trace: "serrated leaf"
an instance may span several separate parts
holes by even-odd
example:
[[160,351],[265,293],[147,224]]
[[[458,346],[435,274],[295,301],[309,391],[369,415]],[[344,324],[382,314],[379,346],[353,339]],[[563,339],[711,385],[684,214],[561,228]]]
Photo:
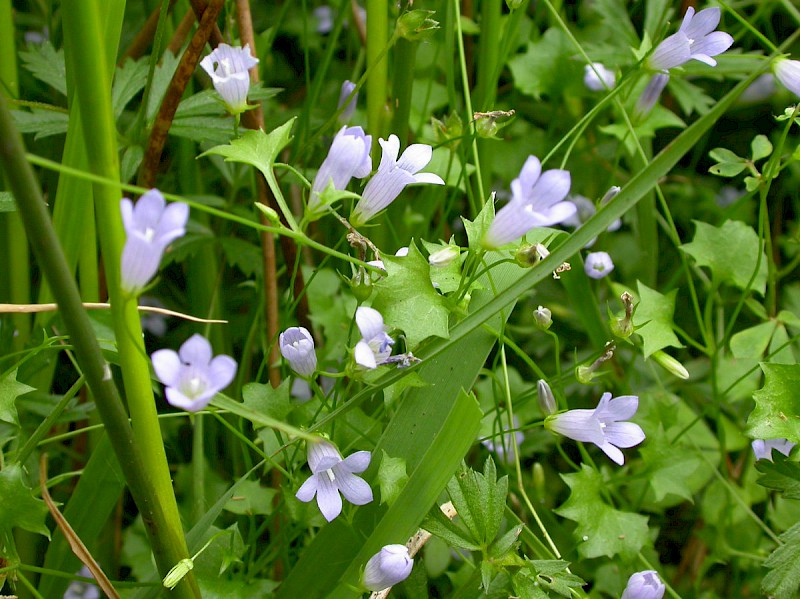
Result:
[[800,364],[791,365],[762,363],[761,368],[765,376],[765,385],[752,395],[756,405],[748,418],[746,434],[755,439],[766,439],[785,438],[795,443],[800,443],[800,395],[796,392],[800,385]]
[[65,134],[67,131],[69,118],[67,114],[59,111],[47,110],[35,108],[29,112],[16,110],[12,111],[12,117],[15,125],[21,133],[34,133],[36,140],[55,135]]
[[[50,534],[45,524],[45,519],[49,512],[44,501],[35,497],[32,490],[25,482],[22,469],[18,464],[10,464],[0,471],[0,543],[7,543],[12,542],[12,530],[17,528],[40,534],[49,538]],[[0,546],[0,552],[5,553],[6,547]]]
[[[682,250],[694,258],[698,265],[707,267],[711,270],[714,280],[718,282],[727,282],[743,289],[747,289],[751,279],[753,280],[751,288],[763,295],[766,287],[767,269],[766,258],[760,248],[757,234],[751,227],[739,221],[727,221],[719,228],[700,221],[694,221],[697,228],[692,242],[680,246]],[[753,277],[757,267],[759,272]]]
[[772,596],[778,599],[790,599],[795,596],[800,584],[800,523],[797,523],[779,537],[784,544],[776,548],[764,563],[764,567],[768,568],[769,572],[764,576],[761,586],[762,593]]
[[383,259],[388,275],[375,284],[375,297],[372,307],[381,312],[387,325],[400,329],[405,333],[408,346],[413,349],[423,340],[431,336],[448,337],[449,332],[448,327],[449,312],[444,299],[432,286],[430,278],[430,266],[412,241],[409,247],[409,254],[404,257],[384,256]]
[[406,470],[406,463],[404,459],[399,457],[395,458],[390,456],[382,449],[382,456],[378,472],[378,478],[381,494],[381,504],[386,504],[391,505],[397,497],[408,480],[408,476]]
[[228,263],[239,268],[245,276],[250,277],[258,276],[260,278],[263,274],[263,256],[260,248],[249,242],[237,237],[220,237],[218,240],[222,248]]
[[444,515],[438,507],[433,508],[423,521],[420,526],[432,534],[442,539],[450,545],[474,551],[479,551],[482,547],[466,528],[452,521]]
[[495,217],[495,208],[493,198],[486,202],[474,221],[471,221],[461,216],[468,238],[469,249],[475,252],[481,249],[481,241]]
[[18,382],[16,378],[17,374],[17,369],[6,374],[0,381],[0,421],[6,422],[18,427],[19,423],[17,411],[15,404],[16,399],[20,396],[35,390],[34,388],[22,383]]
[[24,67],[38,79],[47,84],[63,95],[67,96],[67,80],[64,54],[63,50],[56,51],[50,42],[46,40],[43,44],[18,52]]
[[669,494],[676,495],[688,501],[692,500],[693,492],[691,483],[693,474],[702,465],[702,460],[695,450],[684,444],[672,444],[661,427],[656,432],[648,433],[648,443],[640,449],[640,454],[645,465],[645,477],[653,492],[655,501],[660,502]]
[[225,510],[241,515],[268,515],[272,513],[272,505],[273,499],[277,492],[275,489],[262,487],[257,481],[253,481],[248,480],[242,482],[237,488],[236,493],[231,498],[225,506]]
[[706,113],[714,103],[716,101],[706,94],[703,89],[695,85],[683,78],[671,78],[668,84],[670,92],[680,105],[682,112],[687,115],[691,115],[694,111],[701,115]]
[[525,53],[519,54],[510,60],[508,64],[513,76],[516,88],[522,93],[533,97],[538,100],[544,94],[555,96],[559,94],[568,82],[573,81],[581,70],[580,65],[571,58],[575,50],[565,33],[558,28],[554,27],[547,30],[539,40],[529,43]]
[[114,114],[116,120],[121,115],[127,105],[139,91],[143,89],[147,80],[148,66],[147,60],[143,60],[135,61],[129,58],[124,64],[116,69],[112,89],[112,105]]
[[[242,390],[243,405],[249,409],[277,420],[284,420],[291,409],[290,394],[290,379],[285,379],[277,389],[268,384],[250,383],[244,386]],[[254,426],[256,430],[263,427],[264,423],[254,422]]]
[[584,464],[579,472],[572,474],[561,474],[562,478],[571,489],[570,497],[555,512],[561,516],[577,523],[574,535],[578,543],[578,551],[585,559],[605,556],[610,558],[620,554],[627,559],[633,558],[644,546],[648,539],[647,517],[641,515],[618,510],[607,504],[603,495],[606,483],[600,474]]
[[534,577],[526,575],[522,569],[513,575],[512,580],[514,592],[521,599],[548,599],[549,596],[536,581]]
[[765,135],[761,134],[756,136],[755,136],[751,143],[752,159],[754,162],[772,155],[773,147],[769,140]]
[[279,153],[291,140],[291,130],[296,117],[294,117],[268,134],[261,130],[248,130],[239,138],[232,141],[226,145],[217,145],[199,156],[216,155],[224,156],[226,162],[233,161],[252,165],[268,176]]
[[768,460],[757,460],[755,467],[762,475],[757,479],[757,483],[767,488],[781,492],[787,498],[800,499],[800,464],[777,451],[772,450],[772,461]]
[[646,359],[654,352],[667,347],[684,347],[673,331],[673,316],[677,289],[664,295],[648,287],[640,281],[637,281],[638,297],[639,301],[637,305],[633,320],[636,331],[643,339],[643,354]]

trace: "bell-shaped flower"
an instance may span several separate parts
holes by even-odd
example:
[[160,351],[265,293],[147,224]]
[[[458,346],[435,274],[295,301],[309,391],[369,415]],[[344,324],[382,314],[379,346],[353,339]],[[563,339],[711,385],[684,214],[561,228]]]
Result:
[[602,63],[595,62],[590,65],[585,65],[584,70],[584,84],[589,90],[597,92],[614,88],[616,81],[616,77],[614,72],[606,68]]
[[629,578],[627,585],[620,599],[663,599],[666,588],[664,583],[660,579],[656,571],[652,570],[648,570],[635,573]]
[[362,579],[363,585],[369,590],[375,592],[381,591],[403,581],[410,575],[414,561],[405,545],[392,544],[385,546],[367,562]]
[[368,176],[371,171],[372,165],[370,155],[372,137],[365,134],[361,126],[349,127],[343,126],[334,138],[327,156],[321,165],[314,179],[308,205],[310,212],[317,212],[322,207],[321,194],[331,183],[336,190],[344,190],[353,177],[362,178]]
[[512,198],[508,204],[498,211],[482,241],[482,245],[488,249],[496,249],[521,237],[535,227],[544,227],[562,223],[576,212],[576,206],[570,202],[563,201],[570,189],[571,179],[569,172],[558,169],[541,172],[541,162],[534,156],[529,156],[522,168],[518,178],[511,182]]
[[346,106],[339,117],[340,122],[345,123],[351,118],[355,111],[358,97],[358,93],[354,94],[351,100],[346,102],[350,95],[356,88],[356,84],[346,79],[342,84],[337,109],[341,109],[345,104],[347,102]]
[[373,500],[372,490],[364,480],[353,473],[363,472],[369,465],[372,454],[368,451],[359,451],[343,459],[336,447],[331,443],[325,440],[308,444],[308,464],[313,474],[301,485],[296,494],[298,500],[309,503],[316,495],[318,505],[325,519],[329,522],[336,518],[342,511],[342,501],[340,493],[353,505],[365,505]]
[[305,327],[291,327],[280,334],[279,341],[280,352],[287,361],[294,372],[303,377],[309,377],[313,375],[316,370],[317,362],[313,337]]
[[608,253],[604,252],[594,252],[587,255],[584,265],[584,269],[587,276],[596,279],[600,279],[606,276],[612,271],[614,270],[614,265]]
[[251,55],[249,45],[243,47],[234,47],[221,43],[207,56],[199,64],[212,79],[212,83],[224,102],[229,112],[235,116],[248,109],[247,96],[250,85],[249,69],[257,65],[259,60]]
[[717,62],[712,57],[725,52],[733,43],[733,38],[727,33],[715,30],[720,20],[721,12],[719,7],[708,8],[696,13],[694,7],[689,7],[686,12],[682,23],[678,31],[662,41],[647,61],[647,65],[650,69],[658,71],[665,70],[679,66],[692,59],[700,61],[711,66],[716,66]]
[[782,58],[777,60],[773,64],[773,68],[775,76],[780,82],[785,87],[795,95],[800,97],[800,61]]
[[176,407],[193,412],[199,411],[206,407],[217,393],[229,385],[233,379],[237,369],[237,365],[234,359],[226,355],[212,356],[212,349],[208,340],[196,333],[185,342],[177,353],[172,350],[164,349],[154,352],[151,357],[155,372],[159,379],[166,386],[165,393],[167,402]]
[[356,323],[363,338],[357,344],[354,350],[354,357],[357,364],[368,369],[373,369],[387,361],[391,355],[394,340],[387,334],[382,315],[376,309],[361,306],[357,308],[355,317]]
[[646,437],[640,426],[634,423],[624,421],[634,415],[638,408],[638,396],[622,396],[612,399],[611,393],[604,393],[595,409],[578,409],[548,416],[545,421],[545,427],[552,431],[577,441],[594,443],[611,459],[619,465],[624,464],[624,456],[619,448],[628,448],[640,444]]
[[126,234],[126,239],[121,258],[121,286],[126,293],[135,293],[144,288],[157,272],[164,251],[171,242],[184,235],[190,207],[182,203],[173,203],[167,206],[163,196],[158,190],[152,189],[144,194],[135,204],[128,198],[121,199],[121,212],[123,224]]
[[783,438],[776,438],[778,439],[762,440],[754,440],[752,443],[752,448],[757,460],[765,459],[771,461],[772,461],[772,449],[776,450],[784,455],[788,456],[795,445],[796,444]]
[[444,181],[439,176],[432,173],[419,173],[432,159],[432,147],[425,144],[411,144],[398,159],[400,139],[392,133],[388,140],[380,139],[379,142],[382,148],[382,158],[377,171],[367,184],[351,216],[351,222],[357,226],[365,223],[393,202],[407,185],[417,183],[426,183],[444,185]]
[[669,74],[665,72],[661,72],[656,74],[652,77],[639,97],[634,108],[633,115],[634,121],[639,121],[649,114],[655,104],[669,81]]

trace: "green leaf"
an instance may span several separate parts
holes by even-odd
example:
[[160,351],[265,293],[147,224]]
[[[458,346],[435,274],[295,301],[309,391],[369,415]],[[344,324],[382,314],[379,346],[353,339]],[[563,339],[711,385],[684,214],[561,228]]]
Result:
[[47,41],[40,45],[24,51],[18,52],[24,67],[38,79],[47,84],[63,95],[67,96],[67,80],[64,54],[63,50],[56,51],[50,42]]
[[148,68],[148,60],[145,59],[137,61],[128,58],[124,64],[116,69],[112,89],[112,105],[115,119],[119,118],[127,105],[139,91],[143,89],[147,80]]
[[718,176],[727,177],[734,177],[744,171],[747,166],[745,162],[723,162],[712,165],[709,169],[710,173]]
[[687,79],[675,77],[670,79],[668,86],[671,93],[680,105],[681,109],[684,114],[689,115],[695,112],[702,115],[706,113],[714,103],[716,101],[706,94],[703,89],[691,83]]
[[155,118],[162,101],[175,72],[179,62],[179,57],[170,51],[165,51],[162,56],[161,60],[155,69],[151,85],[149,98],[146,115],[148,123],[152,123]]
[[504,511],[508,487],[508,478],[504,476],[498,481],[496,477],[496,468],[493,459],[489,456],[485,463],[483,474],[467,469],[456,474],[448,485],[448,493],[460,519],[469,530],[473,538],[486,550],[498,534]]
[[546,31],[540,39],[534,42],[530,42],[525,53],[517,55],[508,62],[517,89],[522,93],[533,97],[538,100],[544,94],[551,96],[560,95],[567,83],[578,78],[582,68],[578,62],[572,59],[575,50],[565,33],[558,28],[552,27]]
[[247,406],[223,395],[217,394],[210,404],[217,408],[230,412],[252,422],[256,428],[263,427],[269,427],[283,432],[292,436],[297,436],[310,441],[315,441],[316,437],[295,427]]
[[16,206],[14,198],[11,192],[4,191],[0,191],[0,213],[12,212],[16,211]]
[[443,297],[433,288],[430,278],[430,266],[412,241],[409,247],[409,254],[404,257],[384,256],[383,259],[388,275],[375,284],[376,292],[372,307],[381,312],[387,325],[401,329],[405,334],[408,346],[413,349],[423,340],[430,336],[447,337],[449,313]]
[[800,443],[800,395],[796,392],[800,386],[800,364],[789,365],[761,363],[761,368],[765,376],[765,385],[752,395],[756,406],[748,418],[746,434],[755,439],[766,439],[785,438],[796,443]]
[[[247,384],[242,388],[243,405],[254,412],[279,420],[285,419],[291,410],[290,393],[290,379],[285,379],[277,389],[268,384],[252,383]],[[253,422],[256,430],[265,426],[262,422]]]
[[475,252],[481,249],[480,243],[495,217],[494,193],[492,199],[486,202],[474,221],[470,221],[462,216],[462,220],[468,237],[468,241],[469,249]]
[[238,485],[235,495],[225,504],[225,510],[241,515],[269,515],[273,511],[272,507],[273,499],[277,492],[275,489],[262,487],[257,481],[246,480]]
[[750,192],[754,191],[759,188],[762,182],[760,175],[758,177],[748,176],[744,178],[745,185],[746,191]]
[[579,554],[586,558],[605,556],[610,558],[620,554],[627,559],[632,559],[644,546],[648,539],[647,517],[637,514],[617,510],[606,503],[604,496],[606,482],[600,474],[584,464],[578,473],[560,475],[571,489],[571,495],[564,504],[555,511],[558,515],[578,523],[573,535],[577,540]]
[[[766,287],[767,269],[766,258],[761,250],[757,234],[751,227],[739,221],[727,221],[719,228],[700,221],[694,221],[697,230],[692,242],[680,246],[682,250],[694,258],[698,265],[710,268],[714,280],[718,283],[727,282],[745,290],[750,288],[763,295]],[[753,276],[758,268],[757,275]]]
[[16,528],[36,533],[50,538],[50,534],[45,524],[45,519],[49,512],[45,502],[35,497],[32,490],[25,482],[22,469],[19,464],[10,464],[0,471],[0,552],[5,553],[9,550],[13,550],[13,541],[12,530]]
[[636,308],[633,320],[636,331],[642,338],[644,343],[643,352],[645,359],[654,352],[667,347],[684,347],[673,331],[673,316],[677,289],[664,295],[648,287],[640,281],[637,281],[638,296],[639,302]]
[[[660,105],[656,105],[647,116],[645,120],[635,126],[636,136],[640,139],[647,139],[655,137],[657,131],[664,128],[686,128],[685,122],[674,113]],[[626,123],[614,123],[598,128],[603,132],[613,136],[625,144],[625,147],[628,153],[633,156],[637,155],[638,147],[636,142],[629,133],[629,129]]]
[[251,165],[259,169],[265,176],[270,177],[273,165],[279,153],[291,140],[291,130],[296,117],[294,117],[268,134],[261,130],[248,130],[240,138],[232,140],[229,144],[215,146],[199,156],[218,155],[223,156],[226,162],[239,162]]
[[[430,279],[432,284],[443,294],[451,293],[459,288],[462,276],[461,265],[463,255],[458,255],[450,263],[443,265],[430,265]],[[433,243],[422,240],[422,242],[428,252],[429,256],[446,249],[453,248],[460,249],[455,243],[453,239],[448,243]]]
[[521,599],[548,599],[549,595],[541,587],[533,576],[528,576],[525,570],[520,570],[513,575],[512,580],[514,592]]
[[763,578],[761,586],[762,593],[772,596],[778,599],[790,599],[795,596],[800,584],[800,523],[797,523],[779,537],[784,544],[775,549],[763,564],[769,571]]
[[751,143],[752,161],[754,162],[772,155],[773,147],[769,140],[765,135],[761,134],[754,137]]
[[18,414],[15,404],[16,399],[20,396],[35,390],[34,388],[16,381],[17,369],[14,370],[6,374],[0,381],[0,421],[6,422],[15,426],[19,426]]
[[440,538],[450,545],[473,551],[481,551],[481,546],[478,540],[474,538],[471,532],[461,523],[454,522],[442,513],[438,506],[434,506],[428,515],[421,524],[421,528]]
[[404,459],[400,457],[395,458],[388,455],[385,450],[382,450],[382,456],[378,472],[378,478],[381,494],[381,504],[385,504],[392,505],[409,479],[406,470],[406,463]]
[[645,476],[653,492],[655,501],[660,502],[670,493],[688,501],[692,500],[693,493],[692,476],[702,464],[702,459],[691,445],[682,443],[673,444],[665,433],[663,428],[659,427],[657,431],[648,433],[648,443],[641,447],[640,454],[646,467]]
[[745,158],[740,157],[729,149],[718,147],[709,152],[710,157],[720,163],[742,163],[743,165],[747,162]]
[[730,346],[732,355],[737,359],[746,358],[761,358],[766,351],[777,325],[776,321],[767,321],[738,332],[731,337]]
[[772,451],[774,461],[764,460],[758,460],[755,465],[756,469],[763,474],[757,480],[758,484],[773,490],[779,491],[787,498],[800,499],[800,464],[777,451]]
[[59,111],[47,110],[34,108],[29,112],[17,110],[12,111],[12,116],[15,125],[21,133],[34,133],[36,140],[55,135],[65,134],[67,131],[69,118],[67,114]]

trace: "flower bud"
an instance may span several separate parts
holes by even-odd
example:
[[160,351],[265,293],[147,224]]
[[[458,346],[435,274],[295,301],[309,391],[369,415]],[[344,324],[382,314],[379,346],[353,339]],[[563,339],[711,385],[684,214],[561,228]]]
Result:
[[614,335],[621,338],[628,338],[634,331],[634,327],[632,321],[632,317],[636,307],[633,304],[633,297],[629,292],[625,291],[620,297],[625,309],[625,317],[618,319],[612,319],[610,322],[610,327]]
[[[358,269],[350,280],[350,286],[354,296],[359,303],[362,303],[368,299],[372,294],[373,286],[372,274],[362,267],[358,267]],[[379,267],[383,267],[382,261]]]
[[542,330],[545,331],[549,329],[552,323],[552,315],[550,310],[540,305],[533,313],[534,320],[537,327]]
[[274,209],[269,207],[262,203],[258,202],[255,205],[258,210],[263,213],[267,220],[274,225],[280,225],[280,217]]
[[439,23],[430,18],[435,12],[430,10],[411,10],[400,16],[397,22],[398,31],[400,36],[410,41],[416,41],[433,34],[434,31],[439,28]]
[[290,367],[299,375],[305,377],[309,377],[313,375],[316,370],[317,364],[317,360],[314,347],[314,340],[308,330],[303,327],[292,327],[280,334],[279,343],[281,353],[285,359],[289,362]]
[[557,405],[554,396],[550,387],[546,381],[540,379],[537,384],[537,397],[539,406],[545,416],[555,413],[557,410]]
[[449,245],[435,252],[429,256],[429,265],[436,267],[443,267],[448,265],[458,258],[461,249],[457,246]]
[[171,590],[175,588],[194,566],[194,564],[192,560],[188,558],[184,558],[177,563],[167,574],[162,581],[163,586]]
[[516,253],[514,258],[518,265],[526,268],[534,266],[549,255],[549,252],[545,246],[539,243],[536,244],[522,243]]
[[690,374],[680,362],[662,350],[658,350],[650,356],[661,366],[666,370],[677,377],[685,380],[689,378]]
[[390,587],[404,580],[410,575],[413,565],[413,559],[409,555],[407,546],[398,544],[391,544],[384,547],[367,562],[363,576],[363,585],[371,591],[380,591]]
[[662,599],[666,590],[665,585],[660,579],[656,571],[650,570],[634,573],[629,579],[627,585],[620,599]]

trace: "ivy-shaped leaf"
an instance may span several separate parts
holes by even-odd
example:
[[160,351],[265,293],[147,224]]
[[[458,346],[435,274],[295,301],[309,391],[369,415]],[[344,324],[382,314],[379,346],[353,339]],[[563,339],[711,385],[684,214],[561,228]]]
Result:
[[518,55],[511,59],[508,63],[513,76],[516,88],[522,93],[533,97],[538,100],[544,94],[558,96],[568,82],[576,80],[582,68],[572,58],[574,48],[566,35],[559,29],[554,27],[547,30],[539,40],[529,43],[526,52]]
[[781,492],[787,498],[800,499],[800,464],[777,451],[772,451],[772,457],[773,461],[763,459],[756,462],[756,469],[763,474],[758,478],[757,482],[764,487]]
[[48,513],[48,509],[44,501],[35,497],[33,493],[24,480],[22,468],[17,464],[10,464],[0,471],[0,555],[12,557],[17,556],[12,532],[14,528],[18,528],[46,536],[50,539],[50,534],[45,524],[45,519]]
[[647,517],[638,514],[620,511],[607,504],[602,493],[607,484],[600,474],[584,464],[580,472],[572,474],[561,474],[562,477],[571,490],[570,497],[555,512],[561,516],[577,523],[574,534],[577,541],[579,554],[586,558],[605,556],[610,558],[620,554],[627,559],[633,558],[642,548],[648,540]]
[[797,523],[779,537],[785,543],[773,551],[763,565],[770,571],[764,576],[761,587],[762,593],[780,599],[790,599],[796,596],[800,583],[800,523]]
[[796,443],[800,443],[800,395],[796,392],[800,385],[800,365],[796,364],[791,365],[762,363],[761,368],[765,375],[765,385],[754,393],[755,407],[748,419],[746,434],[754,439],[766,439],[785,438]]
[[226,162],[239,162],[252,165],[260,170],[265,176],[270,177],[272,167],[279,153],[291,140],[291,130],[295,119],[294,117],[268,134],[261,130],[248,130],[241,137],[230,142],[230,144],[215,146],[199,156],[219,155],[224,157]]
[[676,495],[690,502],[693,494],[692,476],[703,462],[694,449],[684,444],[673,444],[664,432],[663,428],[659,428],[655,433],[648,433],[648,443],[639,450],[646,468],[645,477],[653,492],[655,501],[660,502],[669,494]]
[[6,374],[0,381],[0,421],[6,422],[15,426],[19,426],[18,416],[15,404],[16,398],[36,389],[17,381],[17,369]]
[[648,287],[640,281],[637,281],[639,302],[636,308],[633,320],[637,333],[642,337],[644,345],[643,351],[645,359],[655,352],[668,346],[675,347],[684,347],[673,331],[673,318],[677,289],[664,295]]
[[378,480],[381,493],[381,504],[386,504],[391,505],[399,494],[407,481],[409,477],[406,471],[406,463],[404,459],[399,457],[395,458],[390,456],[382,449],[382,455],[378,471]]

